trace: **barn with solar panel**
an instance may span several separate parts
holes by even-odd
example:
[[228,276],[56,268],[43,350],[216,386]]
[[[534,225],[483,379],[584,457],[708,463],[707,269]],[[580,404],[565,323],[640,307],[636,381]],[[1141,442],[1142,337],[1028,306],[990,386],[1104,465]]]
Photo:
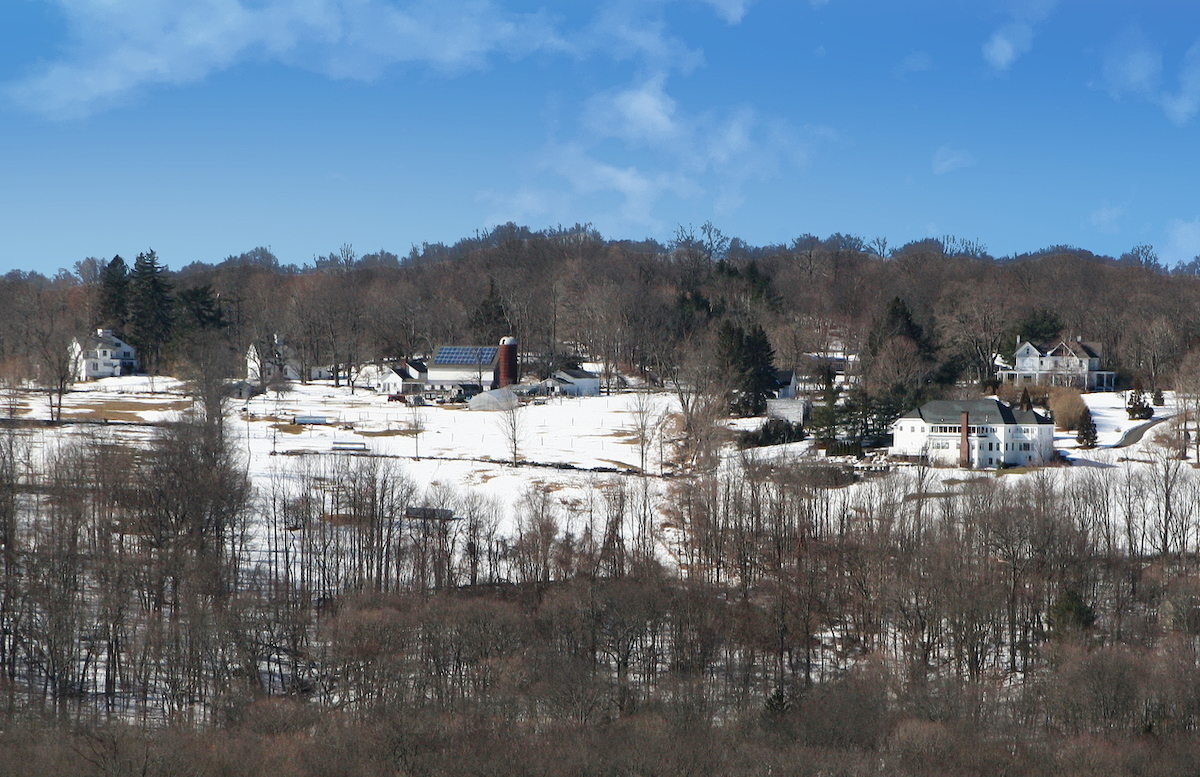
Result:
[[471,395],[490,388],[498,382],[497,372],[500,348],[496,346],[466,346],[448,345],[437,348],[432,360],[427,362],[426,391],[455,394],[460,393]]

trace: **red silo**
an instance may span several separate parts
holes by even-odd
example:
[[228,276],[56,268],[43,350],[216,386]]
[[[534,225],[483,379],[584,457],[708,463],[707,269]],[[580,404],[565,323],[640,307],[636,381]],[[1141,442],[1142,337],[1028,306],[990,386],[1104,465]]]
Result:
[[518,378],[517,340],[513,337],[508,336],[501,339],[499,346],[498,366],[499,374],[498,386],[502,388],[516,383]]

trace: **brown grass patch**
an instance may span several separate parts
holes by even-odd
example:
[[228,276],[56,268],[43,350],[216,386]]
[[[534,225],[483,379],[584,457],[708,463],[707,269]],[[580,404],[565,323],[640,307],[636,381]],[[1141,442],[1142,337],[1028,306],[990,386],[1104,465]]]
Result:
[[610,459],[597,459],[600,461],[626,471],[637,472],[641,471],[639,467],[628,463]]
[[110,400],[86,402],[72,405],[73,409],[80,410],[89,410],[99,412],[121,411],[132,412],[163,411],[182,411],[192,408],[193,402],[188,399],[165,401],[157,400],[143,401],[121,400]]
[[113,422],[145,423],[145,419],[136,412],[120,411],[98,411],[92,410],[81,412],[69,412],[64,408],[63,418],[78,421]]
[[322,515],[322,519],[334,526],[345,527],[358,527],[365,526],[368,522],[366,518],[349,513],[327,513]]
[[402,436],[413,437],[418,433],[411,429],[396,429],[394,430],[364,431],[357,432],[360,436],[367,437],[384,437]]
[[276,423],[271,425],[271,428],[286,434],[293,434],[297,435],[302,434],[305,428],[303,425],[299,425],[288,423]]

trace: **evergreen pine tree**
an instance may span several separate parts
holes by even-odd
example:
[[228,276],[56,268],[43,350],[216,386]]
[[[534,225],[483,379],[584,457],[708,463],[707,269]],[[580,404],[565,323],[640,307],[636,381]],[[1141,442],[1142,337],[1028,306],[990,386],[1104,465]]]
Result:
[[1128,399],[1126,408],[1129,419],[1141,420],[1148,419],[1153,416],[1153,408],[1146,402],[1143,391],[1139,387],[1135,386]]
[[774,365],[774,352],[770,345],[769,339],[760,325],[754,324],[748,330],[731,322],[725,321],[718,332],[718,354],[724,368],[730,376],[732,387],[730,406],[731,412],[744,416],[761,415],[766,409],[766,399],[771,396],[777,388]]
[[486,297],[482,299],[470,318],[470,327],[478,345],[496,345],[503,336],[511,334],[511,327],[506,306],[497,291],[494,280],[489,280],[489,291]]
[[174,318],[172,308],[171,287],[165,276],[165,268],[159,265],[155,252],[151,250],[137,256],[129,281],[129,340],[139,351],[139,357],[145,369],[152,374],[158,373],[162,347],[170,338]]
[[117,254],[102,270],[100,280],[101,288],[99,310],[99,326],[110,329],[120,337],[124,337],[128,319],[129,305],[128,295],[129,285],[129,275],[127,266],[121,257]]
[[1076,439],[1080,448],[1090,449],[1096,447],[1098,440],[1098,431],[1096,425],[1089,409],[1085,407],[1080,418]]

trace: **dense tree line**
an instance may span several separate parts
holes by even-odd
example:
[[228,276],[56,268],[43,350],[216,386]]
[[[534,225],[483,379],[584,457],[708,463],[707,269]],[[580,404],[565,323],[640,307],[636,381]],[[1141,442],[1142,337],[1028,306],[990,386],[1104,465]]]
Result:
[[98,433],[31,448],[28,437],[9,431],[0,450],[0,713],[9,773],[436,774],[764,773],[889,774],[1187,773],[1200,758],[1199,477],[1168,448],[1155,449],[1153,463],[1084,470],[1047,470],[1030,478],[942,481],[922,467],[866,479],[820,463],[755,458],[659,484],[645,476],[612,477],[581,502],[558,502],[552,488],[529,487],[509,529],[500,529],[501,507],[469,492],[414,483],[395,460],[369,457],[281,457],[275,478],[253,490],[218,418],[198,414],[161,428],[150,445],[135,452]]
[[[842,437],[871,436],[908,405],[966,384],[987,386],[995,380],[994,354],[1010,354],[1019,337],[1046,341],[1061,336],[1098,342],[1126,386],[1136,381],[1149,391],[1170,386],[1175,367],[1200,337],[1200,280],[1184,266],[1167,273],[1147,245],[1112,260],[1065,246],[996,260],[976,243],[949,238],[918,241],[889,251],[887,243],[838,234],[822,239],[805,234],[784,245],[752,247],[707,223],[699,231],[682,227],[669,244],[606,240],[588,226],[540,231],[506,225],[450,245],[426,245],[402,258],[385,250],[360,256],[349,244],[302,267],[284,265],[265,247],[213,264],[194,263],[172,273],[151,250],[134,261],[87,259],[51,278],[14,271],[0,280],[0,298],[12,302],[0,318],[0,362],[13,379],[32,377],[49,388],[63,383],[60,345],[78,332],[104,325],[138,346],[149,371],[242,375],[248,345],[267,353],[284,341],[304,367],[334,366],[338,381],[353,380],[354,366],[370,360],[427,355],[440,343],[493,341],[501,334],[514,334],[541,374],[583,356],[606,365],[610,381],[621,371],[639,373],[659,386],[716,381],[741,412],[761,408],[763,366],[748,367],[747,354],[771,353],[774,367],[799,370],[819,385],[830,364],[821,356],[858,355],[856,388],[837,403],[849,411],[832,420],[829,432]],[[738,331],[755,340],[749,350],[729,347]]]

